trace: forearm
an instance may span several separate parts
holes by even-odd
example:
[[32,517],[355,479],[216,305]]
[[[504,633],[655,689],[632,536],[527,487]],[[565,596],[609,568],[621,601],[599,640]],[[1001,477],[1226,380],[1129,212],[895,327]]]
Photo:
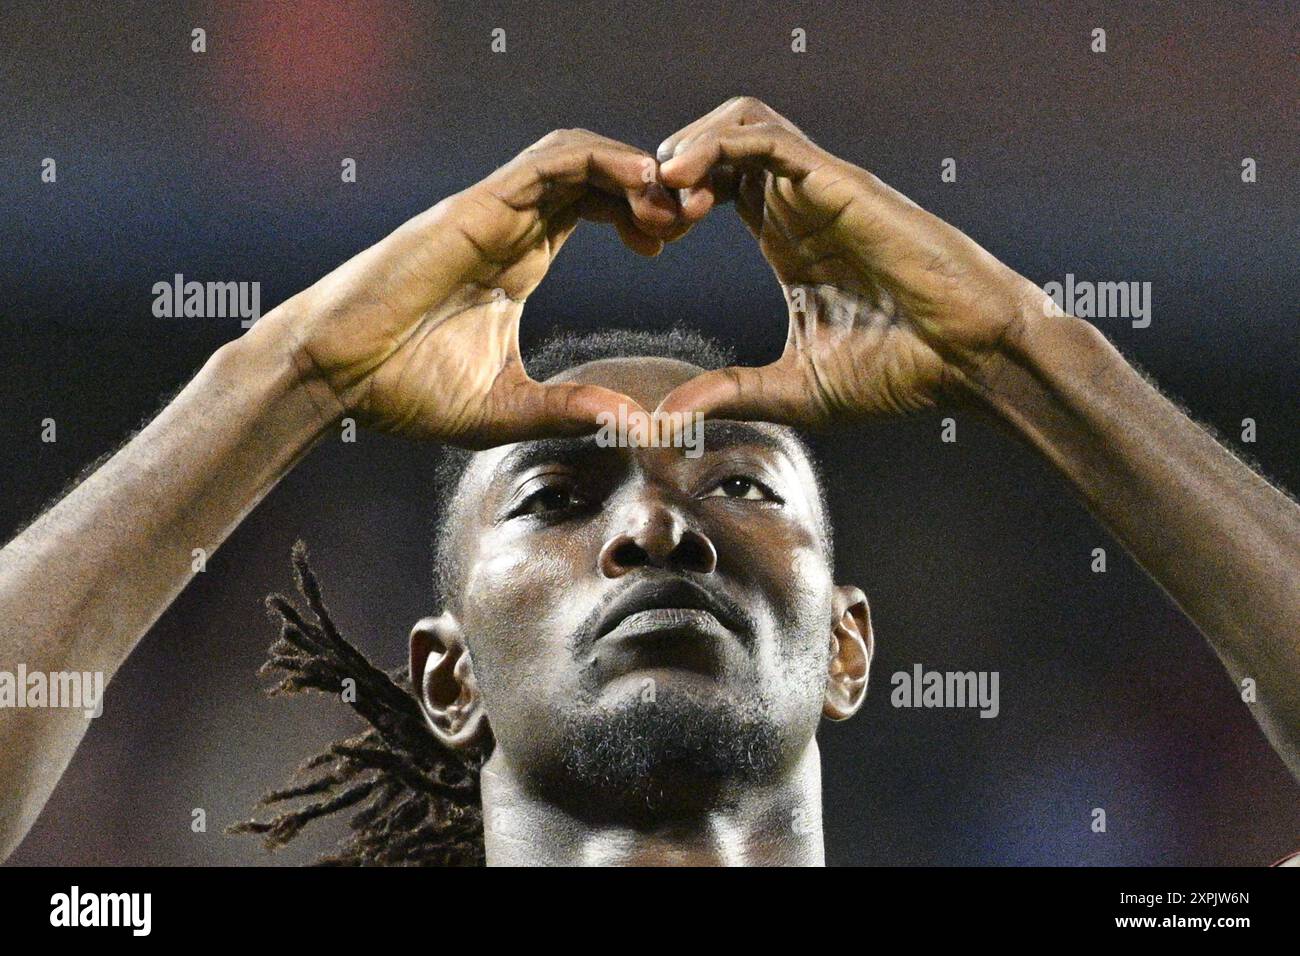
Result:
[[[15,672],[20,664],[29,672],[102,672],[106,681],[194,574],[197,548],[208,556],[310,446],[322,428],[322,418],[286,356],[254,344],[252,334],[220,349],[157,418],[90,477],[0,551],[0,670]],[[14,848],[34,820],[89,726],[81,708],[2,709],[0,716],[0,859]]]
[[1033,323],[976,377],[982,400],[1055,465],[1073,483],[1091,508],[1206,636],[1236,682],[1249,677],[1256,682],[1258,700],[1251,708],[1270,740],[1294,773],[1300,776],[1300,507],[1241,462],[1147,383],[1092,326],[1077,319],[1051,317]]

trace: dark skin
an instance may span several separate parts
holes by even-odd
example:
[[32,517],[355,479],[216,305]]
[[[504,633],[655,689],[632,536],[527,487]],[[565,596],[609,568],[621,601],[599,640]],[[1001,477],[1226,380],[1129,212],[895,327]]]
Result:
[[[732,203],[759,243],[791,305],[787,346],[778,361],[760,368],[732,368],[689,377],[665,395],[646,384],[631,393],[645,408],[818,427],[938,406],[974,407],[988,413],[1022,438],[1070,481],[1084,500],[1201,628],[1235,680],[1269,686],[1253,711],[1283,759],[1300,774],[1300,622],[1300,508],[1211,439],[1146,383],[1092,327],[1049,307],[1041,291],[952,227],[916,206],[865,170],[825,153],[784,117],[754,99],[731,100],[665,140],[658,150],[659,181],[676,192],[679,222],[689,228],[722,203]],[[485,777],[485,808],[502,792],[511,839],[488,843],[499,859],[599,860],[672,860],[682,846],[712,862],[767,857],[815,862],[821,855],[787,829],[759,826],[753,812],[721,828],[700,813],[696,826],[656,839],[653,828],[629,832],[555,819],[557,801],[534,801],[524,775],[503,757],[495,761],[511,770]],[[798,807],[816,787],[805,763],[787,762],[786,787],[754,792],[762,806]],[[789,566],[781,540],[736,528],[732,543],[761,570]],[[535,592],[514,595],[522,621],[571,597],[559,586],[547,595],[544,581]],[[417,630],[412,650],[416,674],[429,667],[425,648],[438,643]],[[594,562],[567,549],[559,567],[580,579]],[[829,685],[858,669],[832,655],[827,666]],[[864,600],[854,614],[862,648],[871,646]],[[842,626],[854,600],[831,610],[830,627]],[[474,584],[491,593],[491,562]],[[471,674],[472,638],[459,670]],[[730,845],[717,839],[721,832],[743,835]],[[613,388],[617,378],[589,380]],[[802,728],[797,705],[790,720]],[[517,685],[521,697],[537,690]]]
[[[819,816],[819,776],[815,733],[820,717],[847,719],[863,702],[872,642],[867,601],[859,588],[833,584],[813,472],[802,452],[779,427],[714,423],[705,436],[706,453],[693,460],[674,448],[596,448],[589,440],[539,446],[516,445],[478,454],[466,474],[453,522],[453,551],[463,554],[454,576],[456,608],[416,625],[411,642],[412,674],[422,675],[423,699],[434,730],[450,746],[467,744],[489,721],[496,745],[483,776],[488,850],[501,863],[645,860],[651,846],[671,846],[674,860],[701,862],[822,862],[820,827],[797,825]],[[678,763],[656,783],[662,796],[648,815],[640,790],[630,798],[566,772],[562,736],[565,715],[584,721],[597,711],[680,710],[668,722],[718,701],[736,711],[761,698],[775,703],[766,717],[779,734],[777,759],[760,780]],[[716,620],[636,620],[607,636],[597,637],[599,612],[633,589],[687,580],[738,612],[725,628]],[[672,360],[630,358],[589,363],[559,377],[560,381],[607,386],[650,408],[701,370]],[[675,599],[644,596],[613,613],[675,605]],[[517,835],[525,832],[562,834],[542,847]]]
[[[390,433],[487,450],[472,466],[456,531],[462,562],[448,606],[413,630],[411,659],[430,726],[454,747],[491,728],[498,743],[482,778],[489,862],[821,862],[822,856],[815,726],[818,714],[844,718],[860,705],[871,644],[865,599],[855,589],[834,587],[818,542],[811,479],[769,425],[751,433],[746,468],[775,475],[784,504],[767,503],[718,461],[742,450],[724,430],[696,461],[668,449],[607,450],[587,462],[584,510],[547,524],[509,510],[527,477],[506,468],[518,445],[588,434],[619,407],[822,428],[929,407],[976,407],[1006,426],[1059,474],[1205,635],[1237,687],[1253,687],[1249,708],[1283,761],[1300,776],[1300,508],[1167,401],[1090,324],[1059,313],[1033,283],[860,167],[829,154],[763,102],[739,96],[670,136],[655,154],[581,130],[555,131],[468,189],[439,203],[287,301],[223,348],[140,435],[0,551],[0,664],[24,661],[30,671],[97,670],[110,677],[193,575],[195,550],[210,554],[274,485],[345,417]],[[611,224],[631,251],[651,256],[724,204],[733,204],[767,258],[791,308],[786,349],[774,364],[709,371],[645,361],[595,363],[547,384],[529,378],[518,353],[518,325],[524,303],[580,220]],[[86,720],[72,710],[0,709],[0,857],[29,830],[85,732]],[[634,580],[667,576],[679,589],[607,636],[590,624]],[[627,787],[610,788],[582,730],[607,726]],[[680,592],[692,583],[717,606],[706,615]],[[646,817],[644,800],[623,800],[646,780],[658,811]],[[567,501],[555,488],[529,509]]]

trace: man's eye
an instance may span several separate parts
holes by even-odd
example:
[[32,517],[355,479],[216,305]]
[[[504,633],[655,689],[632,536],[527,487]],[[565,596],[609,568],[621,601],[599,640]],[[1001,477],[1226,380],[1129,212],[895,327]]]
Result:
[[758,481],[741,476],[732,476],[722,480],[710,491],[704,497],[725,497],[734,499],[760,501],[764,500],[780,502],[780,498],[769,489]]
[[560,485],[553,485],[541,488],[529,495],[514,511],[511,516],[547,514],[579,506],[583,503],[571,487]]

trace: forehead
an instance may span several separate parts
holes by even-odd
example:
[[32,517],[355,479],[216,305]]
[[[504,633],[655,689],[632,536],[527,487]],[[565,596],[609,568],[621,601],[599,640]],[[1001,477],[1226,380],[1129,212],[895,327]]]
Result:
[[615,390],[632,398],[648,411],[654,409],[671,390],[705,370],[690,363],[673,359],[656,357],[620,357],[593,361],[565,370],[547,381],[598,385]]

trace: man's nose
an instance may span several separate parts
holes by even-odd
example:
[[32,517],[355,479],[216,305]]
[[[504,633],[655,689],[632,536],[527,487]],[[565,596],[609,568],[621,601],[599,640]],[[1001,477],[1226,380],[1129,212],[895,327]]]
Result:
[[671,570],[711,573],[717,568],[717,551],[708,536],[691,525],[677,509],[664,502],[641,503],[629,512],[621,529],[604,544],[598,556],[600,573],[608,578],[619,578],[634,568],[647,566]]

